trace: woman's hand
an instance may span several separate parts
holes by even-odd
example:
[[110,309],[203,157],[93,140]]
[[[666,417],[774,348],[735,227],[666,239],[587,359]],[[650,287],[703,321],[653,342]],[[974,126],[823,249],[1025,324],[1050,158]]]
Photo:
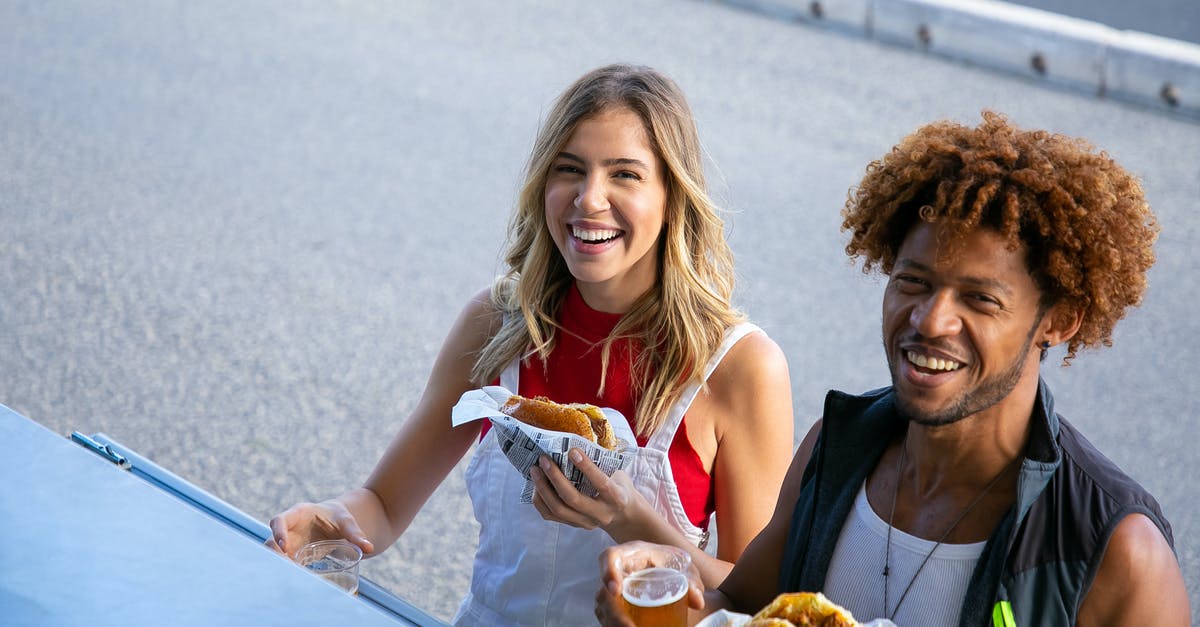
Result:
[[346,539],[359,546],[365,555],[373,553],[374,548],[351,513],[340,501],[332,500],[319,503],[300,503],[277,515],[270,520],[271,537],[264,543],[270,548],[290,558],[295,552],[308,543],[321,540]]
[[623,582],[623,575],[619,556],[623,551],[623,547],[643,544],[640,542],[634,542],[607,548],[599,555],[599,562],[601,573],[601,585],[595,596],[595,615],[602,627],[636,627],[626,612],[625,605],[621,593]]
[[[635,552],[640,548],[653,547],[652,543],[633,541],[608,548],[599,555],[599,564],[601,572],[601,585],[595,596],[595,615],[601,625],[608,627],[635,627],[626,610],[626,606],[621,593],[625,569],[622,565],[622,556]],[[693,610],[701,610],[705,609],[704,587],[696,567],[693,563],[689,568],[688,606]],[[642,566],[647,567],[655,565],[648,563]]]
[[535,489],[532,503],[544,519],[586,529],[602,528],[618,542],[641,537],[634,532],[643,511],[649,511],[649,504],[637,490],[628,474],[618,469],[611,477],[606,475],[585,455],[578,449],[571,449],[569,453],[572,464],[579,469],[598,491],[596,498],[585,496],[571,483],[557,466],[546,456],[541,457],[538,465],[529,470]]

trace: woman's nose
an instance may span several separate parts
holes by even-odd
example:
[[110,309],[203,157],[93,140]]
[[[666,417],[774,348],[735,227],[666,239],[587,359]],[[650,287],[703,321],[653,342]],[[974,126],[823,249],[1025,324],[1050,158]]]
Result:
[[578,195],[575,200],[576,207],[588,213],[593,213],[608,210],[610,205],[608,201],[604,182],[596,177],[587,177],[581,184]]

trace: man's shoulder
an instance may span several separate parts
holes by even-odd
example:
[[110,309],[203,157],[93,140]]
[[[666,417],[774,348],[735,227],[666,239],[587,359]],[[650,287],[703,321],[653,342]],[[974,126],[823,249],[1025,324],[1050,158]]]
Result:
[[885,386],[860,393],[854,394],[835,389],[831,389],[827,392],[826,399],[826,404],[835,403],[841,405],[861,406],[868,407],[881,401],[887,399],[891,399],[893,388],[890,386]]
[[825,420],[869,419],[867,420],[879,419],[892,414],[894,409],[894,396],[892,387],[888,386],[870,390],[859,394],[853,394],[834,389],[828,391],[825,399],[824,414]]
[[[1076,497],[1071,500],[1077,505],[1084,501],[1099,505],[1105,505],[1118,511],[1147,508],[1160,517],[1159,505],[1152,495],[1138,482],[1101,451],[1067,420],[1060,415],[1058,419],[1060,424],[1058,443],[1062,452],[1061,480],[1071,487],[1070,493]],[[1084,494],[1091,494],[1095,498],[1085,498]]]
[[859,394],[851,394],[835,390],[829,391],[826,397],[823,415],[822,431],[844,445],[855,447],[861,446],[869,442],[885,443],[889,438],[880,438],[881,434],[891,432],[900,421],[895,408],[895,398],[891,386],[872,390]]

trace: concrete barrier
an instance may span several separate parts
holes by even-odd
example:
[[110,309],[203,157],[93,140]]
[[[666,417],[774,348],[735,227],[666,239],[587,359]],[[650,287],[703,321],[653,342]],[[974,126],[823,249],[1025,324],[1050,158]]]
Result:
[[1200,120],[1200,45],[1133,31],[1116,29],[1096,22],[994,0],[718,0],[733,5],[775,17],[851,33],[889,44],[919,49],[935,55],[1019,75],[1055,86],[1149,107]]

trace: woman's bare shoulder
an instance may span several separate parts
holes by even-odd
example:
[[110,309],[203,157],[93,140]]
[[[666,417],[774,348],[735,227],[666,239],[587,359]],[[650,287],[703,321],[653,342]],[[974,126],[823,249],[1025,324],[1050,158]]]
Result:
[[500,325],[503,319],[503,313],[497,306],[492,296],[492,287],[486,287],[475,293],[464,306],[460,315],[460,319],[477,331],[482,331],[487,338],[493,335]]
[[732,346],[708,379],[709,388],[717,397],[733,397],[764,392],[776,392],[783,388],[790,390],[790,381],[786,356],[777,343],[763,332],[752,332],[741,338]]
[[786,357],[781,347],[763,331],[756,331],[747,334],[736,342],[731,348],[722,364],[735,363],[738,370],[748,370],[761,374],[777,368],[787,369]]

